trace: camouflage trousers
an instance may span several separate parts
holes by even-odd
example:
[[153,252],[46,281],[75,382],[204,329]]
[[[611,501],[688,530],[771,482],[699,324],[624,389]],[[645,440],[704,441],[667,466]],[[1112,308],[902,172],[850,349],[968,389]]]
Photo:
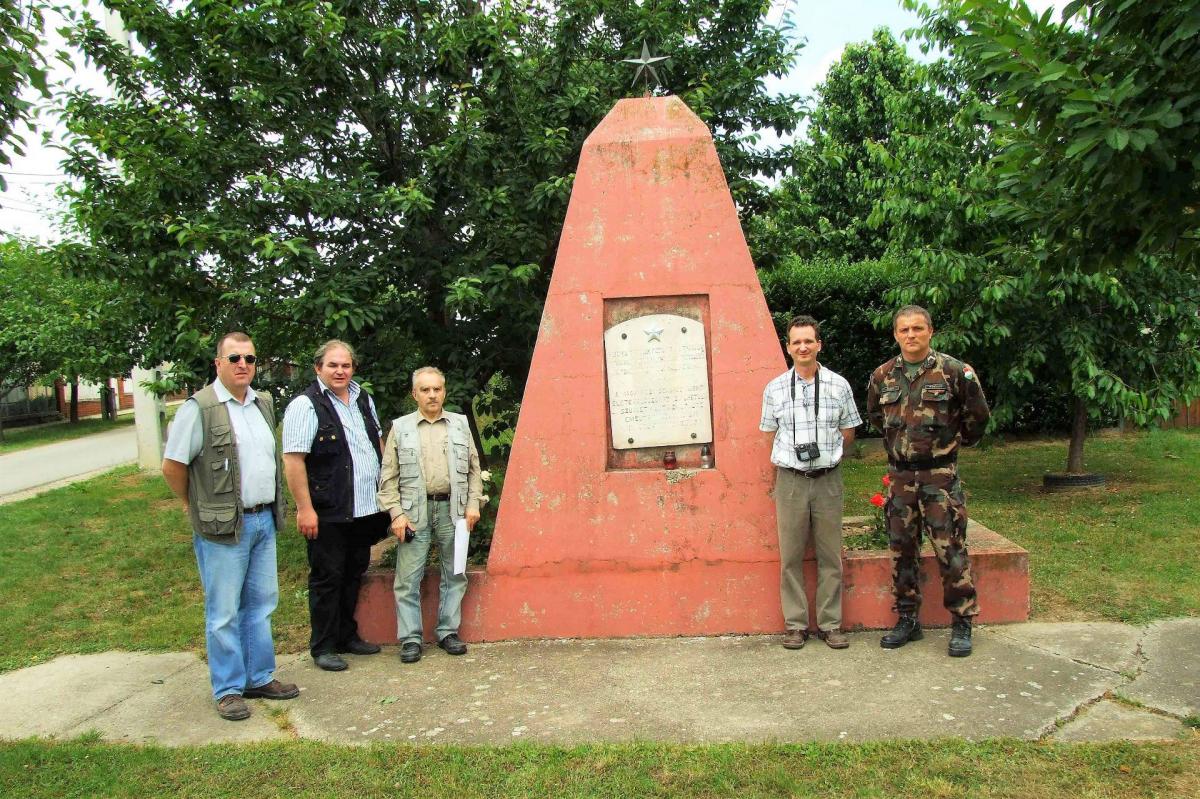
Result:
[[889,470],[890,481],[886,511],[890,542],[895,610],[900,613],[916,613],[921,606],[920,555],[922,530],[929,539],[938,563],[942,584],[944,606],[953,614],[969,617],[979,613],[976,593],[971,574],[966,541],[967,515],[964,496],[956,465],[928,470],[907,471]]

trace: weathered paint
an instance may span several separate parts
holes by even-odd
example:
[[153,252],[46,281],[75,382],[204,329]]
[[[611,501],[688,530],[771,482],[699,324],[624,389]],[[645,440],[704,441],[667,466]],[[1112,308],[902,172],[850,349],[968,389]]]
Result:
[[[498,575],[472,570],[463,608],[462,636],[469,641],[551,637],[623,637],[633,623],[643,636],[696,635],[781,632],[782,625],[778,593],[778,563],[715,563],[694,559],[676,561],[671,567],[619,571],[608,561],[592,562],[586,568],[556,563],[524,574]],[[973,571],[982,606],[978,622],[992,624],[1027,621],[1029,612],[1028,552],[972,519],[968,530]],[[844,553],[843,625],[848,629],[885,629],[894,625],[889,554],[881,551],[849,551]],[[371,570],[364,580],[358,614],[361,635],[372,641],[396,642],[391,570]],[[936,561],[927,545],[921,555],[921,578],[924,600],[920,615],[923,625],[946,626],[951,620],[943,606]],[[438,590],[436,571],[430,571],[423,584],[423,606],[427,636],[435,628]],[[815,607],[816,567],[811,555],[804,564],[810,607]],[[556,598],[551,604],[536,598],[548,592]],[[587,618],[587,630],[579,631],[578,617]],[[610,594],[619,598],[614,603],[605,598]]]
[[[541,637],[592,637],[776,632],[783,628],[779,596],[779,569],[768,439],[758,429],[762,388],[786,366],[708,129],[677,97],[621,100],[592,133],[583,147],[524,396],[486,571],[472,573],[460,632],[467,641]],[[650,308],[662,298],[707,296],[714,468],[684,473],[644,468],[619,469],[610,467],[603,343],[605,301],[643,297]],[[890,617],[887,567],[847,558],[846,625],[884,626]],[[367,578],[358,615],[364,636],[376,640],[395,640],[390,575]],[[436,583],[425,582],[426,620],[436,605]],[[978,577],[987,614],[987,566]],[[937,613],[937,601],[923,612]]]

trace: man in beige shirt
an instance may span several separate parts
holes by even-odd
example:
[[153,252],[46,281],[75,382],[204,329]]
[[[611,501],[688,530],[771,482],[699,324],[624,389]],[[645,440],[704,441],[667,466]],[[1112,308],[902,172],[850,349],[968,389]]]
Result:
[[458,635],[462,600],[466,590],[467,576],[453,574],[454,530],[456,521],[464,519],[469,531],[480,519],[479,503],[482,490],[479,459],[465,415],[444,411],[445,376],[438,368],[426,366],[413,373],[413,395],[419,410],[394,420],[385,446],[377,498],[380,509],[391,514],[391,531],[398,541],[394,589],[402,663],[414,663],[422,657],[423,632],[420,596],[420,587],[433,535],[437,536],[441,561],[438,620],[436,634],[439,647],[452,655],[466,654],[467,648]]

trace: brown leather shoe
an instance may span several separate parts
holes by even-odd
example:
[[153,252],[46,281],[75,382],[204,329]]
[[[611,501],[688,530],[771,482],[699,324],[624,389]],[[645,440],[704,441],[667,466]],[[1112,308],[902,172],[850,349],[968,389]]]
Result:
[[825,641],[828,646],[833,649],[843,649],[848,648],[850,643],[847,637],[837,628],[827,631],[819,630],[817,633],[818,637]]
[[796,650],[803,648],[807,638],[807,631],[799,629],[788,629],[782,641],[782,646],[787,649]]
[[247,718],[251,715],[251,711],[241,695],[234,694],[230,694],[220,698],[216,703],[216,709],[221,718],[228,720],[243,720]]
[[272,679],[269,683],[255,688],[246,688],[243,694],[246,698],[259,698],[277,700],[283,700],[295,698],[300,693],[296,684],[283,683],[276,679]]

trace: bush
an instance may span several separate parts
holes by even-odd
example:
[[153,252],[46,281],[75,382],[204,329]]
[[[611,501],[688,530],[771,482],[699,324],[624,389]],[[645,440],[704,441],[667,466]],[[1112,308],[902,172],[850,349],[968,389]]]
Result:
[[862,414],[865,402],[867,382],[872,371],[896,352],[895,344],[888,332],[875,327],[875,318],[888,318],[891,308],[884,303],[884,295],[890,284],[886,276],[889,265],[883,261],[864,261],[852,263],[842,260],[822,259],[807,261],[789,257],[773,270],[758,273],[782,347],[787,323],[796,314],[810,314],[821,323],[823,344],[820,362],[848,379]]

